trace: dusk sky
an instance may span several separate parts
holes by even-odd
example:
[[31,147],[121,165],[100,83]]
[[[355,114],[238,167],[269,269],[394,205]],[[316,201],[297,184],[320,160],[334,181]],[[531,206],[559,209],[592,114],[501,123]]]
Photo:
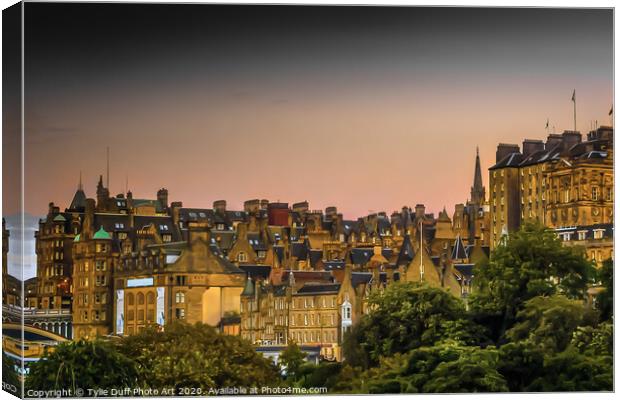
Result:
[[26,3],[25,105],[26,113],[26,212],[43,216],[51,200],[64,209],[70,202],[82,170],[86,194],[93,198],[99,174],[105,174],[107,145],[111,149],[110,193],[124,192],[126,175],[135,198],[153,198],[160,187],[169,188],[171,201],[183,201],[184,206],[211,208],[213,200],[226,199],[230,209],[241,209],[244,200],[258,198],[288,202],[309,201],[312,210],[334,205],[350,219],[375,211],[392,211],[422,202],[434,213],[467,200],[473,177],[476,149],[479,145],[485,186],[498,142],[521,143],[524,138],[544,139],[546,118],[557,132],[573,128],[572,91],[576,88],[578,129],[587,133],[593,120],[609,125],[608,112],[613,100],[613,18],[611,10],[532,9],[490,9],[264,6],[57,4]]

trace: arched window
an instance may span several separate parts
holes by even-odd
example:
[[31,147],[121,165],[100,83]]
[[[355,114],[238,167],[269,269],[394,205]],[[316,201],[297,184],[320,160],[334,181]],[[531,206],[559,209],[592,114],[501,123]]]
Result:
[[154,304],[155,300],[155,296],[154,296],[153,292],[148,292],[147,295],[147,303],[150,304]]
[[137,296],[137,299],[138,305],[144,305],[145,300],[144,295],[142,292],[139,292]]
[[134,295],[132,293],[128,293],[127,296],[127,304],[131,306],[135,305],[134,304]]
[[177,292],[176,295],[176,303],[185,303],[185,294],[182,292]]

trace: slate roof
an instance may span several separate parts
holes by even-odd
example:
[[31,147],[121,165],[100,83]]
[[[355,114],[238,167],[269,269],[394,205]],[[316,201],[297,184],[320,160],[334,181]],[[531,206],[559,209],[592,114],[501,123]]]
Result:
[[454,264],[454,268],[463,276],[467,278],[471,278],[473,275],[474,264]]
[[304,260],[308,257],[308,253],[309,249],[306,242],[305,241],[303,242],[295,242],[291,243],[290,247],[290,251],[291,257],[295,257],[299,260]]
[[353,287],[356,287],[361,284],[367,284],[371,281],[372,277],[372,273],[368,272],[352,272],[351,275],[351,283]]
[[594,240],[594,230],[603,230],[603,239],[595,239],[598,240],[606,240],[613,239],[614,235],[614,228],[613,224],[592,224],[594,225],[566,227],[554,229],[557,234],[570,233],[570,240],[574,241],[578,240],[578,231],[585,231],[585,240]]
[[253,265],[239,264],[239,268],[244,271],[247,275],[253,279],[266,279],[269,277],[271,270],[271,266],[265,265]]
[[356,265],[363,265],[367,264],[374,254],[374,250],[371,248],[352,248],[349,254],[350,254],[351,262]]
[[337,269],[344,269],[345,265],[345,261],[335,260],[331,260],[329,261],[325,261],[324,264],[325,270],[329,271]]
[[307,283],[298,290],[296,294],[319,294],[338,293],[341,285],[339,283],[325,284],[319,284]]
[[250,244],[254,251],[264,251],[268,250],[266,245],[261,237],[260,233],[254,233],[256,232],[252,233],[248,233],[247,236],[249,244]]
[[78,189],[75,193],[68,210],[77,211],[84,211],[86,204],[86,197],[85,193],[82,189]]
[[412,245],[409,234],[406,234],[404,238],[403,243],[401,246],[397,260],[397,265],[408,265],[412,261],[415,256],[415,252]]
[[520,153],[510,153],[497,163],[493,166],[488,169],[490,170],[509,167],[518,167],[523,160],[523,155]]
[[467,258],[467,254],[465,250],[465,247],[461,238],[459,234],[455,240],[454,246],[453,246],[451,258],[454,260],[455,259],[465,259]]

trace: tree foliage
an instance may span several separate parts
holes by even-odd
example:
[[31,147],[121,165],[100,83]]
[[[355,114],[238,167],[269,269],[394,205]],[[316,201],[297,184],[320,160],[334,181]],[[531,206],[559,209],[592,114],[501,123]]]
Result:
[[298,376],[300,372],[301,367],[305,362],[305,358],[307,355],[307,353],[303,352],[295,342],[291,341],[287,346],[281,353],[279,359],[279,364],[281,368],[285,373],[287,375],[287,379],[294,381]]
[[483,265],[477,265],[474,272],[476,289],[470,300],[471,307],[478,315],[478,319],[487,319],[488,324],[493,325],[489,320],[495,319],[497,331],[493,333],[496,340],[501,339],[506,331],[516,322],[517,314],[527,301],[537,296],[549,296],[560,293],[571,299],[584,300],[589,285],[594,281],[595,271],[591,261],[584,257],[583,249],[577,247],[563,246],[553,231],[537,224],[525,224],[519,231],[509,235],[504,244],[495,248],[488,262]]
[[522,309],[517,313],[517,323],[508,331],[506,336],[513,342],[527,340],[546,351],[560,352],[564,350],[571,341],[574,331],[582,320],[585,309],[584,301],[571,300],[561,294],[551,296],[538,296],[527,301]]
[[[345,338],[343,348],[346,359],[336,390],[352,393],[448,393],[463,392],[612,390],[613,370],[612,262],[607,261],[597,276],[592,262],[586,259],[582,249],[563,246],[554,233],[538,225],[525,225],[520,231],[510,235],[504,244],[496,248],[489,259],[476,265],[474,272],[476,288],[468,303],[470,308],[467,312],[461,301],[440,290],[412,284],[393,285],[370,298],[371,309]],[[587,292],[597,277],[603,289],[597,296],[595,310],[586,305]]]
[[116,387],[138,387],[138,370],[136,362],[120,352],[117,344],[98,339],[90,341],[83,340],[61,343],[51,352],[46,350],[41,360],[31,366],[29,375],[26,380],[26,389],[43,390],[72,389],[75,393],[76,388],[105,389]]
[[607,259],[602,265],[600,270],[598,272],[598,279],[601,284],[601,291],[596,298],[596,308],[601,312],[601,321],[609,321],[613,316],[613,271],[614,265],[612,259]]
[[381,357],[408,351],[419,347],[432,345],[440,341],[450,339],[465,343],[482,334],[481,329],[465,318],[465,308],[463,302],[443,290],[409,282],[407,283],[395,283],[387,287],[383,292],[371,296],[370,301],[371,312],[363,318],[346,339],[343,347],[346,359],[353,365],[368,367],[377,365]]
[[199,323],[192,325],[180,322],[175,322],[166,326],[163,333],[153,327],[123,339],[120,346],[121,351],[137,363],[140,380],[152,387],[201,388],[204,392],[211,388],[260,386],[278,384],[280,375],[272,362],[256,352],[249,343],[239,337],[221,334],[213,327]]

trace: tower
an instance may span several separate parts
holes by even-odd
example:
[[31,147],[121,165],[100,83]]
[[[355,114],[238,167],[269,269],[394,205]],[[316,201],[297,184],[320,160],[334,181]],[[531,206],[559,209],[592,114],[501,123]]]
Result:
[[485,199],[485,189],[482,182],[482,177],[480,163],[479,150],[477,146],[476,151],[476,155],[474,177],[473,185],[471,188],[470,201],[475,204],[480,205],[484,203]]

